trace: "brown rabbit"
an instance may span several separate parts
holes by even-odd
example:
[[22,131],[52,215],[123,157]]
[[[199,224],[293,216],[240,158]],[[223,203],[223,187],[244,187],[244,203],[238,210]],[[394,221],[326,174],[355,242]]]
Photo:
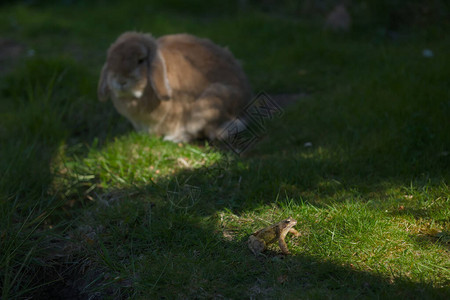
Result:
[[124,32],[108,49],[106,62],[102,69],[98,87],[98,96],[101,102],[111,98],[117,111],[124,116],[132,123],[136,130],[164,136],[164,139],[176,142],[187,142],[199,138],[215,139],[222,124],[236,117],[251,98],[251,90],[247,78],[240,65],[229,51],[216,45],[208,39],[203,39],[187,34],[166,35],[156,39],[149,34],[133,32]]

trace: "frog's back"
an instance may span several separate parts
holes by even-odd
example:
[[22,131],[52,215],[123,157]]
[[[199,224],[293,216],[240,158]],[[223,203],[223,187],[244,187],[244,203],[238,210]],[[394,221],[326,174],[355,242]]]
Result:
[[271,226],[271,227],[263,229],[256,233],[256,236],[266,242],[266,244],[272,243],[278,240],[279,234],[279,230],[278,226]]

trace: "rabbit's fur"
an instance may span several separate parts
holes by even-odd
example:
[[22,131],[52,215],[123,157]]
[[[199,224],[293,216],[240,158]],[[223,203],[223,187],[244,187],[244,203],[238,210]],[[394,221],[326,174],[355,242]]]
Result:
[[215,139],[222,124],[236,117],[251,98],[251,90],[247,78],[238,62],[229,51],[216,45],[208,39],[202,39],[186,34],[167,35],[156,39],[149,34],[133,32],[124,32],[108,49],[106,62],[102,69],[98,87],[98,96],[101,101],[111,98],[117,111],[131,121],[136,130],[164,136],[166,140],[177,142],[186,142],[199,138]]

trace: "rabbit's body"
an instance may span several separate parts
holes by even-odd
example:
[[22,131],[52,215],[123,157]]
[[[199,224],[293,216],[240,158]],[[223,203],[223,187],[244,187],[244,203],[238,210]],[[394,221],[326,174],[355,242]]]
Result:
[[131,32],[122,34],[108,51],[107,61],[103,69],[99,85],[99,99],[111,97],[117,111],[130,120],[136,130],[164,136],[165,139],[177,142],[187,142],[197,138],[205,138],[214,139],[217,135],[221,125],[235,117],[251,98],[250,85],[241,67],[229,51],[216,45],[207,39],[202,39],[186,34],[167,35],[155,40],[150,35]]

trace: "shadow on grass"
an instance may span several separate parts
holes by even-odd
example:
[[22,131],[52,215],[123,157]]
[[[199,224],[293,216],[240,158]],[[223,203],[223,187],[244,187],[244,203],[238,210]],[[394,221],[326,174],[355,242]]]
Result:
[[[98,106],[87,100],[83,93],[91,88],[85,81],[86,72],[72,61],[65,59],[48,59],[32,58],[13,72],[2,77],[0,106],[2,123],[0,127],[0,232],[0,298],[19,297],[35,288],[34,284],[43,284],[40,270],[52,270],[55,257],[50,257],[49,250],[58,248],[53,244],[58,235],[51,227],[63,232],[71,218],[59,209],[65,205],[64,200],[51,193],[54,179],[54,167],[62,153],[68,149],[78,155],[85,155],[89,145],[95,142],[100,144],[113,137],[125,133],[129,126],[121,126],[119,121],[114,127],[110,124],[118,121],[114,118],[115,112],[111,109],[102,115],[94,113]],[[49,223],[50,217],[59,221],[55,223]],[[98,128],[103,132],[103,136],[98,136]]]
[[[129,131],[132,127],[122,120],[110,105],[106,108],[94,99],[89,99],[88,95],[94,94],[92,81],[89,77],[86,70],[76,64],[73,60],[64,58],[50,59],[34,58],[29,60],[22,66],[4,78],[0,90],[2,98],[1,106],[4,122],[1,128],[0,135],[6,147],[2,147],[2,167],[9,172],[17,172],[19,176],[9,175],[5,180],[14,180],[19,177],[23,180],[36,180],[41,188],[38,193],[45,193],[45,189],[50,185],[53,159],[57,158],[59,151],[73,151],[81,156],[86,155],[88,148],[95,144],[101,146],[106,142]],[[22,168],[14,167],[6,167],[12,163],[19,163],[23,164]],[[30,190],[34,190],[34,185],[30,183],[23,183]],[[18,189],[18,185],[6,182],[5,185]],[[49,179],[44,182],[39,181],[43,179]],[[19,172],[25,172],[22,177]]]

